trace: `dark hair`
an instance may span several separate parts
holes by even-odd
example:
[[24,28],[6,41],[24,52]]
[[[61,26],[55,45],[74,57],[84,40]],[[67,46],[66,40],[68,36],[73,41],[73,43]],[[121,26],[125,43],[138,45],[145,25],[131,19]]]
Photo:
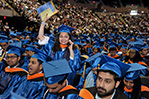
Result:
[[109,49],[109,53],[111,51],[116,51],[118,50],[114,47],[113,47]]
[[[135,62],[139,63],[138,62],[143,60],[143,59],[138,51],[136,51],[136,54],[134,58],[133,59],[134,64]],[[126,63],[130,58],[129,56],[126,56],[127,57],[124,59]]]
[[98,76],[99,72],[107,72],[114,76],[115,83],[116,82],[121,80],[121,79],[116,73],[110,70],[99,70],[101,69],[97,70],[97,74]]
[[64,78],[60,81],[59,80],[58,84],[61,84],[61,86],[66,79],[68,75],[67,73]]
[[[134,82],[133,91],[132,89],[131,95],[131,99],[141,99],[141,78],[139,76],[137,79],[133,80]],[[124,90],[124,87],[125,85],[123,81],[122,81],[119,86],[119,91],[120,89],[123,93]]]
[[[55,41],[55,42],[52,48],[52,51],[57,52],[55,51],[60,51],[61,50],[60,46],[59,37],[60,33],[59,33],[56,38]],[[69,39],[73,42],[74,42],[73,37],[72,38],[71,34],[67,33],[69,34]],[[73,44],[73,49],[77,49],[76,48]]]
[[44,62],[38,59],[36,60],[39,62],[39,66],[40,65]]

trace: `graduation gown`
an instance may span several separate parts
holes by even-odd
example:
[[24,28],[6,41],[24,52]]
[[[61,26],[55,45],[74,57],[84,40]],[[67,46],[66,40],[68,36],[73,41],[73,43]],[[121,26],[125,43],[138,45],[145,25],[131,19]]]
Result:
[[79,83],[76,87],[79,91],[80,90],[83,88],[95,87],[96,85],[96,81],[97,77],[93,72],[90,67],[86,69],[84,78],[83,79],[83,74],[81,77]]
[[6,67],[4,71],[1,71],[0,80],[0,94],[2,94],[6,89],[11,87],[12,86],[14,85],[12,84],[19,82],[24,75],[27,75],[28,72],[25,70],[21,68],[20,67],[19,65],[17,68],[10,68]]
[[78,93],[77,89],[70,85],[67,85],[67,86],[63,88],[56,94],[50,94],[47,90],[48,93],[43,96],[46,96],[42,99],[84,99],[78,95],[79,91]]
[[[149,99],[149,88],[145,86],[142,85],[141,88],[141,99]],[[124,86],[124,91],[125,95],[126,95],[130,98],[131,98],[131,94],[132,90],[131,88],[130,90],[125,87]]]
[[54,53],[52,50],[53,44],[54,43],[50,42],[49,43],[43,46],[42,51],[43,52],[49,56],[50,56],[52,60],[55,60],[64,59],[65,54],[66,56],[66,58],[69,58],[65,60],[69,61],[68,62],[68,63],[70,66],[73,72],[72,73],[68,75],[67,79],[69,82],[69,84],[73,85],[76,74],[76,72],[79,68],[80,70],[81,65],[80,67],[80,59],[81,61],[80,57],[80,53],[78,49],[73,50],[74,54],[74,59],[72,59],[69,57],[67,57],[68,54],[69,56],[69,53],[68,48],[62,49],[60,50],[62,51],[58,51]]
[[46,87],[42,85],[44,84],[44,81],[43,80],[44,74],[42,73],[37,73],[33,75],[24,76],[20,82],[22,83],[20,83],[15,85],[12,91],[13,92],[19,95],[28,99],[42,99],[43,95],[44,95],[44,91]]
[[[96,93],[96,88],[95,87],[91,87],[91,88],[82,89],[79,94],[79,96],[84,98],[85,99],[95,99]],[[125,94],[118,90],[116,90],[116,91],[113,98],[111,99],[129,99]]]

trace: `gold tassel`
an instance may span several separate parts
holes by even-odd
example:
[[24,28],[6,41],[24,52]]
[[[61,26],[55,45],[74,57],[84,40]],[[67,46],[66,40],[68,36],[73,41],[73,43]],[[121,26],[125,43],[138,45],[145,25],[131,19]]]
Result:
[[0,62],[1,62],[5,54],[5,50],[0,60]]

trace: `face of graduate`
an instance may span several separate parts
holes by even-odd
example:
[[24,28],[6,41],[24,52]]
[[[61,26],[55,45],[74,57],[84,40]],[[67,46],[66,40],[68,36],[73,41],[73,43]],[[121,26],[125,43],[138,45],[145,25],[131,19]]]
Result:
[[126,49],[125,48],[121,48],[122,54],[126,54]]
[[123,79],[124,85],[125,85],[127,89],[132,89],[134,85],[134,81],[132,80],[128,81],[125,79]]
[[94,48],[94,52],[97,53],[98,53],[98,48]]
[[5,41],[4,43],[0,43],[0,46],[3,47],[1,48],[5,50],[8,46],[8,45]]
[[136,51],[134,50],[130,50],[129,55],[130,58],[134,58],[136,54]]
[[110,55],[113,56],[115,56],[117,52],[116,50],[112,50],[111,52],[110,50]]
[[98,74],[96,84],[97,93],[99,97],[105,97],[112,96],[112,95],[114,91],[114,89],[118,87],[120,83],[120,81],[115,82],[114,77],[114,75],[112,75],[108,72],[104,72],[100,71]]
[[59,92],[65,85],[66,84],[64,80],[64,83],[60,84],[57,83],[53,84],[50,85],[46,83],[46,84],[48,88],[49,92],[54,94]]
[[59,36],[59,40],[60,44],[64,44],[65,45],[69,42],[69,38],[70,38],[68,33],[66,32],[61,32]]
[[25,52],[27,57],[30,58],[34,53],[34,52],[30,50],[26,50]]
[[12,67],[18,65],[19,63],[20,57],[19,57],[13,53],[9,53],[11,54],[7,54],[6,59],[6,63],[7,61],[8,66]]
[[30,58],[30,61],[28,65],[28,70],[30,75],[32,75],[36,73],[38,73],[42,71],[42,64],[39,64],[38,59],[36,58]]
[[145,48],[143,49],[141,54],[143,55],[147,55],[148,51],[148,50],[149,49]]

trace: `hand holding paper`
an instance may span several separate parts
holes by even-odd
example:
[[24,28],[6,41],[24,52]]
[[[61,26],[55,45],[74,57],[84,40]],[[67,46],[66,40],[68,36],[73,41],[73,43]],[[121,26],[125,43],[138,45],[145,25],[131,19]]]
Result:
[[48,20],[51,16],[57,13],[58,11],[55,7],[52,1],[51,1],[47,2],[47,3],[43,5],[38,8],[37,7],[37,12],[38,12],[40,16],[42,21],[44,20],[44,21]]

